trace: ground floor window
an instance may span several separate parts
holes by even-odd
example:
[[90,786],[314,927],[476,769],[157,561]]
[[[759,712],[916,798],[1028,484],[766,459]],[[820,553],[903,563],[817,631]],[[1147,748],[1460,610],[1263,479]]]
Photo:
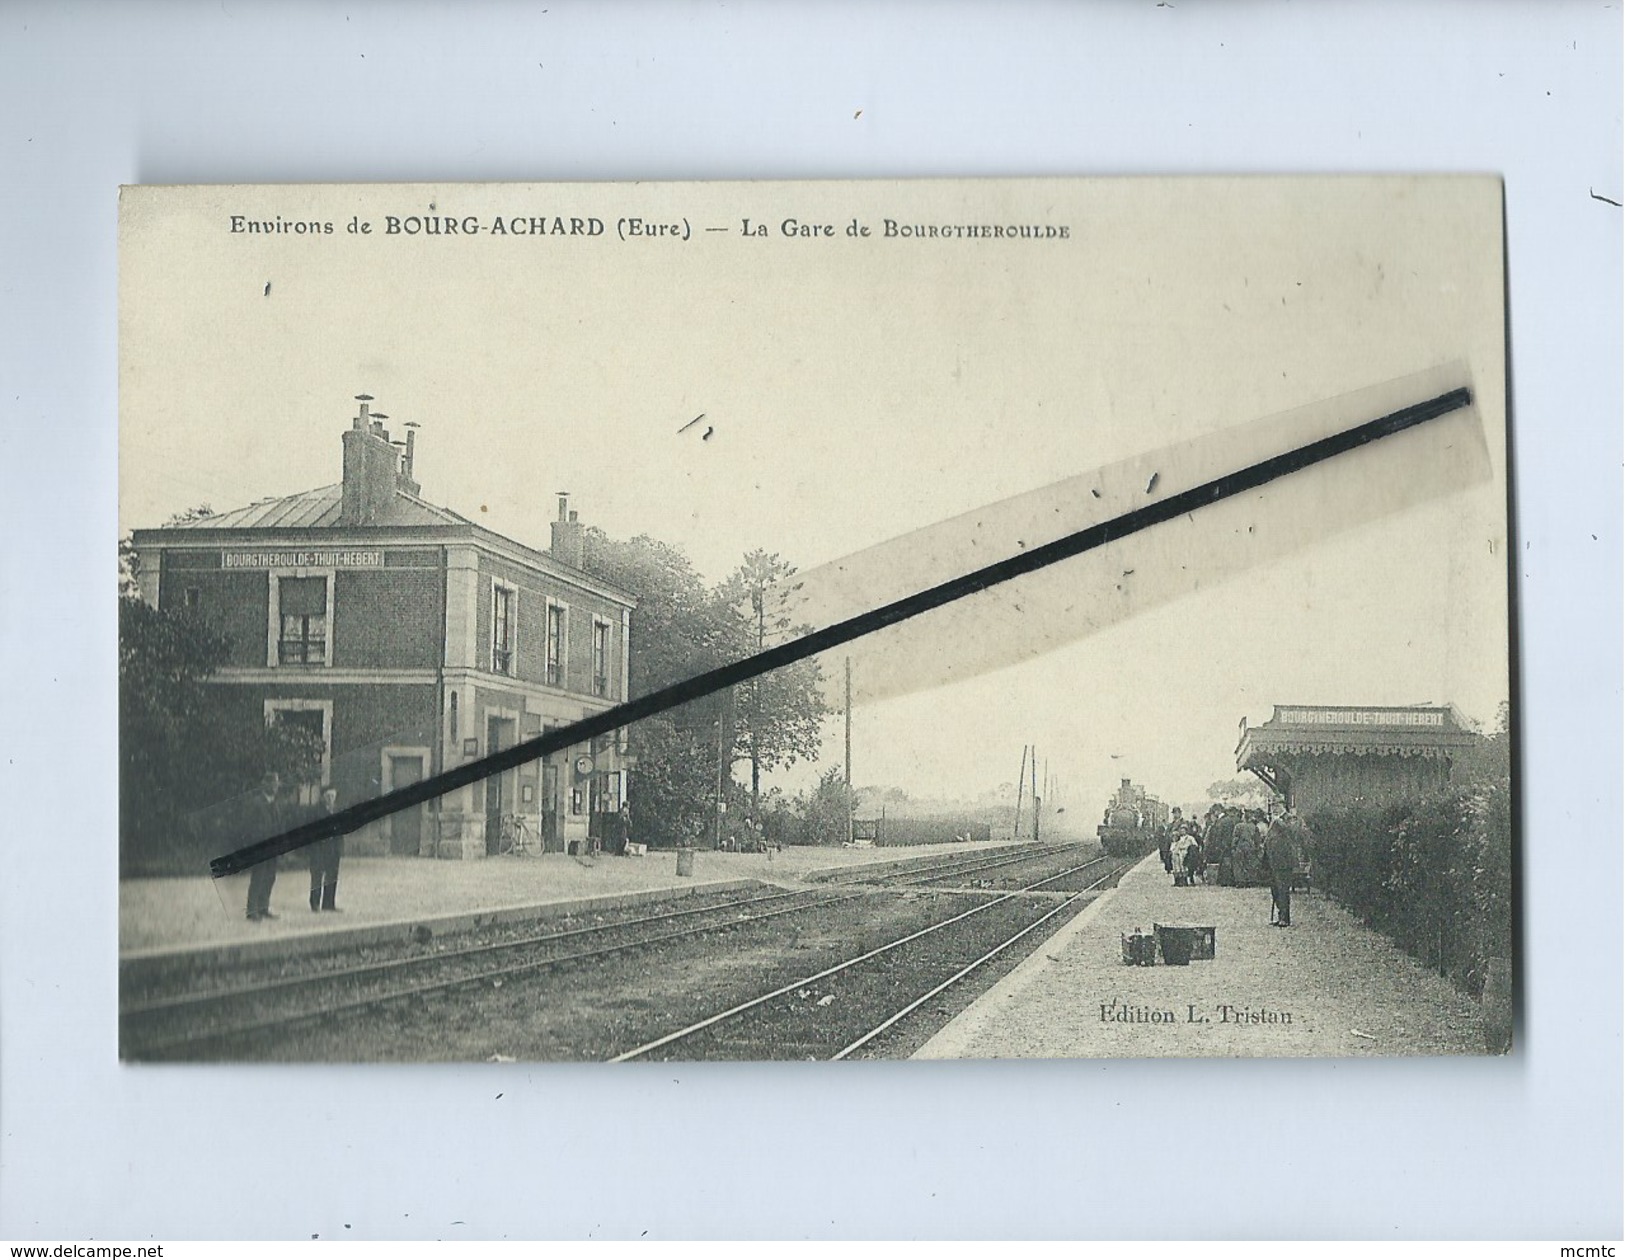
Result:
[[619,811],[620,803],[621,771],[609,771],[596,774],[592,781],[592,798],[591,809],[593,813],[613,813]]
[[331,761],[332,737],[332,701],[288,699],[274,699],[264,701],[265,724],[272,736],[268,753],[274,764],[269,767],[299,789],[302,800],[329,780]]

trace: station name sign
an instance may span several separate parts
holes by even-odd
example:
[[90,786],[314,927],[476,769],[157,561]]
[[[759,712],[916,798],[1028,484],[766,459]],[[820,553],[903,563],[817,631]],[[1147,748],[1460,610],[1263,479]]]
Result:
[[1278,711],[1278,720],[1285,724],[1310,725],[1413,727],[1444,727],[1445,713],[1440,710],[1359,710],[1283,708]]
[[222,568],[227,569],[316,568],[380,568],[384,566],[384,552],[380,549],[308,550],[228,551],[222,553]]

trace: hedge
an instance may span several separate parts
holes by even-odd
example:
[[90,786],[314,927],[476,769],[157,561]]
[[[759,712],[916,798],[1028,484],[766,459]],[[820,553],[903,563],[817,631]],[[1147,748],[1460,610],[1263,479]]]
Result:
[[991,838],[991,827],[989,823],[966,817],[917,818],[913,817],[887,817],[881,821],[879,845],[883,847],[918,846],[949,843],[968,838],[973,841],[988,842]]
[[1308,819],[1313,881],[1371,927],[1392,938],[1400,947],[1475,997],[1482,992],[1490,959],[1512,957],[1511,780],[1504,778],[1456,790],[1440,797],[1379,810],[1354,810],[1320,813]]

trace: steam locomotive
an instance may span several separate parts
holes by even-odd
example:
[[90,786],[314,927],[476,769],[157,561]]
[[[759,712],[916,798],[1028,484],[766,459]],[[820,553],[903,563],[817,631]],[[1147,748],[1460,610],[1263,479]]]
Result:
[[1096,830],[1104,852],[1115,856],[1132,857],[1142,856],[1156,846],[1156,829],[1170,820],[1170,807],[1125,777],[1108,804],[1102,822]]

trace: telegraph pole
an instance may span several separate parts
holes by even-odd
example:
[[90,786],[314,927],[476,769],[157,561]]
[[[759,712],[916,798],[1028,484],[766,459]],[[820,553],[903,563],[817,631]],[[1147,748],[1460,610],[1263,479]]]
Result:
[[846,842],[848,846],[854,844],[854,818],[852,764],[852,683],[851,660],[849,656],[845,658],[845,751],[844,762],[846,797]]
[[1024,744],[1022,754],[1022,762],[1017,781],[1018,793],[1015,815],[1012,830],[1012,840],[1019,840],[1021,812],[1027,776],[1027,760],[1028,746]]
[[1038,762],[1036,744],[1032,748],[1031,771],[1033,806],[1033,814],[1032,835],[1034,845],[1040,842],[1040,820],[1042,809],[1042,799],[1039,794],[1038,787]]
[[722,822],[724,806],[723,789],[724,785],[725,747],[726,724],[724,716],[724,705],[731,702],[732,691],[718,697],[718,723],[714,818],[713,823],[713,850],[721,850]]

